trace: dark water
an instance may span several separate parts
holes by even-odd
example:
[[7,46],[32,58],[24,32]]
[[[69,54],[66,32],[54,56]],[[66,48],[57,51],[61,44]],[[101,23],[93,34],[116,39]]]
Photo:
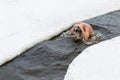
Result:
[[[68,38],[62,38],[58,36],[57,38],[52,40],[46,41],[43,42],[36,45],[32,48],[23,53],[23,54],[10,62],[0,67],[0,80],[63,80],[65,74],[68,66],[75,57],[82,51],[87,47],[89,46],[87,45],[82,43],[74,42],[72,39]],[[104,40],[112,38],[117,36],[120,35],[120,11],[115,11],[117,12],[114,12],[101,16],[91,19],[85,21],[93,25],[93,27],[95,31],[104,34],[100,37],[102,38],[98,41],[100,42]]]

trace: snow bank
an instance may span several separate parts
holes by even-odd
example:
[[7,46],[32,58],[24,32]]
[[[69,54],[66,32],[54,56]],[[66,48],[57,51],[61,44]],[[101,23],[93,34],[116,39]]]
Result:
[[113,39],[101,42],[100,43],[93,46],[89,47],[86,49],[80,54],[76,57],[70,65],[68,69],[67,73],[64,79],[65,80],[120,80],[120,75],[119,77],[120,71],[120,63],[119,65],[120,61],[120,35],[119,37],[113,38]]
[[47,40],[63,31],[64,30],[68,28],[67,26],[74,22],[87,19],[100,15],[104,14],[111,11],[118,10],[120,7],[120,1],[118,0],[74,0],[30,0],[1,0],[0,3],[0,65],[1,65],[10,60],[11,60],[22,53],[24,51],[33,46],[37,43],[42,41]]

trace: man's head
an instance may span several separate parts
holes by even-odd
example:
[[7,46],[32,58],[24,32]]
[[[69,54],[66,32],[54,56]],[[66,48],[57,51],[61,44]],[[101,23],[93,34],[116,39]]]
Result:
[[81,40],[82,39],[81,34],[82,36],[82,30],[81,32],[80,26],[76,25],[73,25],[71,31],[70,29],[70,34],[73,38],[75,41]]
[[81,34],[81,30],[79,26],[75,26],[74,31],[77,33]]
[[70,31],[72,35],[77,34],[81,34],[82,31],[81,30],[79,26],[75,25],[73,25],[71,30]]

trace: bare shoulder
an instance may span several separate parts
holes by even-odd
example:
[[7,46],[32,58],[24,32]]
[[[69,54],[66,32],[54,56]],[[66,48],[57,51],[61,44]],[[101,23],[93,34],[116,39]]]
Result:
[[78,24],[87,25],[92,26],[90,24],[82,21],[77,21],[79,22],[75,22],[74,24]]
[[92,28],[92,27],[89,23],[83,22],[81,24],[90,28]]
[[75,26],[80,26],[80,28],[86,27],[84,28],[88,29],[91,28],[92,30],[92,26],[88,23],[81,21],[77,21],[79,22],[75,22],[74,25]]

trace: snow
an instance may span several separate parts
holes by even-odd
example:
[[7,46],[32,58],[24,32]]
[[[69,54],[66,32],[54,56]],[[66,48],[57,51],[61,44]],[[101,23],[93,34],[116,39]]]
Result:
[[69,27],[70,24],[74,22],[87,19],[100,15],[107,13],[111,11],[118,10],[120,7],[120,1],[118,0],[58,0],[60,1],[56,0],[0,0],[0,65],[1,65],[5,63],[19,55],[26,50],[30,48],[39,42],[50,39],[52,37],[58,34]]
[[89,47],[82,52],[82,53],[77,56],[69,66],[67,73],[64,79],[65,80],[120,80],[120,75],[119,77],[120,71],[120,48],[119,50],[120,46],[120,36],[115,38],[114,38],[110,40],[104,41],[90,47]]

